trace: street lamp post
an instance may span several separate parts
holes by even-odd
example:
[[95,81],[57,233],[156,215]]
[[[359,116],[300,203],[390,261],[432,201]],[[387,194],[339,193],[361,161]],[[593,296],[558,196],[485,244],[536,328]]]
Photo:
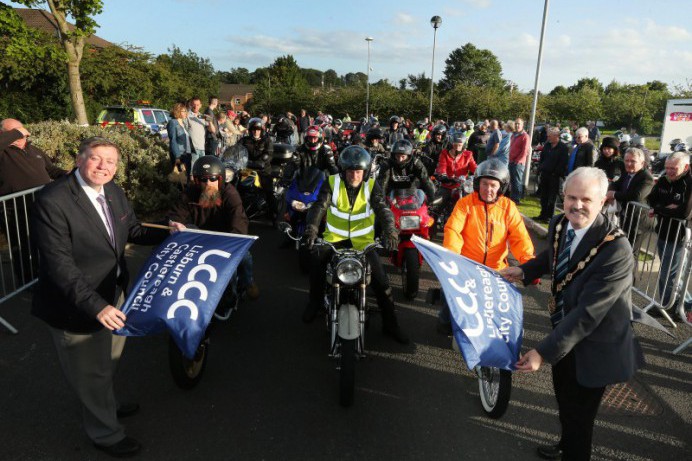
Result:
[[432,124],[433,93],[434,85],[434,67],[435,57],[436,37],[436,33],[443,19],[439,16],[433,16],[430,21],[431,24],[434,29],[434,37],[432,57],[431,79],[430,92],[430,101],[429,116],[429,120]]
[[370,63],[370,44],[374,39],[369,36],[365,38],[368,48],[367,72],[366,95],[366,113],[365,117],[367,122],[369,115],[369,85]]

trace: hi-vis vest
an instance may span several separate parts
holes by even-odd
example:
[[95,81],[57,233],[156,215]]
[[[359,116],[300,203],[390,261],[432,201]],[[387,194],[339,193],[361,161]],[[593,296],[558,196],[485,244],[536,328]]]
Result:
[[349,239],[355,249],[361,250],[374,241],[374,231],[375,215],[370,205],[370,196],[375,182],[372,178],[363,183],[356,197],[352,209],[349,200],[345,185],[339,175],[335,174],[330,176],[328,180],[332,190],[332,198],[331,203],[327,211],[326,226],[324,233],[324,240],[331,243]]
[[420,130],[416,128],[415,130],[414,128],[414,140],[417,142],[425,142],[427,138],[428,134],[428,130],[424,129]]

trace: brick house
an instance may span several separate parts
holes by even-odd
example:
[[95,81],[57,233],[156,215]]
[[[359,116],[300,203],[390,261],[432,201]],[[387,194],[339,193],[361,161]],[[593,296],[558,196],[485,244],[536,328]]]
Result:
[[231,84],[221,83],[219,93],[219,102],[220,106],[233,110],[233,111],[244,110],[247,104],[252,98],[255,85],[243,84]]
[[[14,10],[26,24],[28,27],[40,30],[54,37],[59,40],[60,34],[57,22],[54,17],[49,11],[41,9],[18,8],[14,8]],[[96,49],[102,49],[107,47],[116,46],[112,43],[105,40],[95,35],[86,38],[86,44]],[[72,31],[76,27],[72,24],[68,22],[68,28]]]

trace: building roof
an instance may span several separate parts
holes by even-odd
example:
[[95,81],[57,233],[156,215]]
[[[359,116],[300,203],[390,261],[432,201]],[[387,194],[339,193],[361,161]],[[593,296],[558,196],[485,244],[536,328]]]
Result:
[[219,99],[223,101],[231,100],[235,96],[244,96],[249,93],[253,93],[254,91],[255,85],[243,84],[233,84],[221,83],[219,91]]
[[[40,30],[53,36],[59,37],[59,30],[56,19],[49,11],[40,9],[18,8],[14,8],[15,12],[20,16],[29,27]],[[104,48],[116,45],[94,35],[85,39],[86,44],[90,45],[97,48]],[[71,31],[75,29],[74,24],[68,23],[68,29]]]

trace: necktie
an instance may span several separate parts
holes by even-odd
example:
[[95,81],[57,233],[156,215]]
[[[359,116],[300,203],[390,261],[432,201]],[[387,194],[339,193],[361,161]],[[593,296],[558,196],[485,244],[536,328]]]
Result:
[[113,219],[111,213],[110,208],[107,203],[103,195],[98,195],[97,198],[98,203],[99,203],[106,218],[107,230],[110,238],[111,244],[115,247]]
[[[559,254],[555,271],[555,276],[554,280],[558,282],[562,281],[565,277],[567,275],[570,257],[571,245],[575,235],[575,231],[573,229],[569,229],[566,234],[564,243],[562,249]],[[551,322],[554,328],[564,317],[564,312],[563,307],[564,303],[562,290],[555,295],[556,307],[555,312],[551,314]]]
[[621,191],[624,192],[626,191],[633,176],[628,174],[626,178],[624,179]]

